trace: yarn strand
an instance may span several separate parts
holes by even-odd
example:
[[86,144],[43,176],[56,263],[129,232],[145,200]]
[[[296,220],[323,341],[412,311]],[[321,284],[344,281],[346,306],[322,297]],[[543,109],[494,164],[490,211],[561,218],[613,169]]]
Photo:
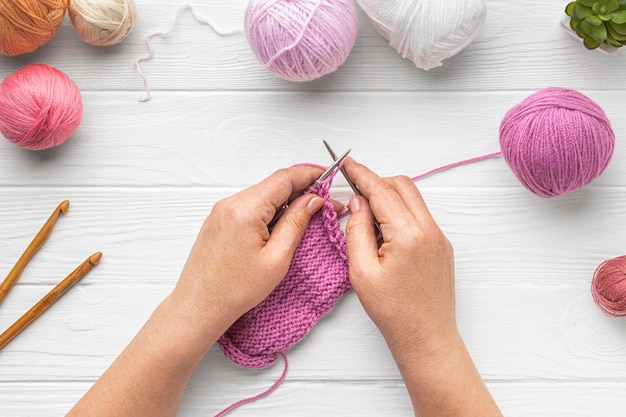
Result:
[[450,169],[459,166],[469,164],[491,158],[502,156],[502,151],[497,151],[499,152],[495,152],[471,158],[455,162],[433,169],[421,174],[411,178],[412,181],[417,181],[442,171]]
[[279,385],[285,380],[288,370],[288,361],[286,355],[280,351],[279,355],[283,358],[284,362],[284,367],[282,373],[273,385],[266,390],[261,393],[254,396],[250,397],[237,401],[218,413],[213,417],[221,417],[238,407],[245,404],[256,401],[269,395],[278,388]]
[[139,99],[140,102],[148,102],[151,98],[151,91],[149,87],[147,79],[141,68],[141,64],[150,60],[154,57],[154,51],[151,43],[153,38],[157,37],[166,38],[171,36],[176,26],[176,22],[183,11],[189,10],[196,21],[207,26],[216,34],[223,37],[227,36],[231,36],[235,34],[243,33],[243,29],[235,29],[227,31],[220,30],[211,22],[206,18],[200,15],[192,4],[183,4],[176,12],[172,20],[169,28],[165,31],[157,31],[146,36],[145,43],[148,51],[147,55],[136,60],[135,67],[138,74],[142,80],[146,94],[146,95]]

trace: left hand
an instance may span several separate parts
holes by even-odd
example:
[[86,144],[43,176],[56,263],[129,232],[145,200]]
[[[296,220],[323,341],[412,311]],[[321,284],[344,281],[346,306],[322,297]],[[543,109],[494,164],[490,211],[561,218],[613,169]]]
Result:
[[[303,192],[321,173],[321,169],[307,166],[298,166],[279,170],[258,184],[216,203],[212,211],[205,221],[193,247],[172,296],[177,298],[188,307],[192,306],[203,318],[208,314],[213,325],[218,318],[224,331],[236,320],[267,297],[286,275],[295,250],[303,235],[313,214],[323,206],[324,200],[317,195]],[[269,234],[268,225],[277,211],[287,201],[292,201]]]

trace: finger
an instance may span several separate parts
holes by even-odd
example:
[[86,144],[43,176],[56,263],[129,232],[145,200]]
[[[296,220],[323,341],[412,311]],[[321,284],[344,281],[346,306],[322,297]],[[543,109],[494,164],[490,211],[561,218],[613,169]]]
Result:
[[364,165],[357,162],[349,156],[344,159],[344,167],[352,181],[356,184],[358,188],[365,197],[369,199],[376,184],[383,180],[376,174]]
[[418,189],[410,178],[405,176],[402,176],[393,178],[394,187],[404,202],[406,207],[411,213],[421,224],[434,223],[435,222],[421,194]]
[[271,221],[275,214],[276,210],[295,196],[301,194],[323,171],[319,168],[308,166],[296,166],[294,167],[280,169],[254,186],[250,187],[242,192],[247,202],[250,207],[256,207],[262,215],[265,223],[267,224]]
[[392,224],[401,219],[405,218],[411,214],[406,209],[404,202],[393,186],[393,182],[386,178],[381,178],[368,168],[349,157],[345,161],[344,167],[353,181],[365,197],[369,200],[369,204],[375,218],[382,224]]
[[255,199],[266,201],[277,207],[289,200],[292,195],[303,192],[312,183],[317,179],[322,172],[320,168],[309,166],[295,166],[293,167],[280,169],[256,185],[249,188],[250,194],[256,195]]
[[371,272],[379,265],[378,246],[374,226],[374,217],[369,205],[367,199],[359,196],[352,196],[349,205],[352,214],[346,226],[346,235],[348,256],[351,272],[354,272],[355,276],[359,276],[363,273]]
[[288,207],[275,226],[265,247],[268,252],[268,256],[275,255],[277,260],[284,260],[288,268],[291,259],[309,224],[312,217],[325,203],[324,199],[312,193],[308,193],[299,197]]

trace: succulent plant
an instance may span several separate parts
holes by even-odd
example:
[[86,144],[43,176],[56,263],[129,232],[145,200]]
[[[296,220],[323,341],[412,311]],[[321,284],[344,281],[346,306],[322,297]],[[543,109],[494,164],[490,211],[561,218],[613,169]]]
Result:
[[614,47],[620,47],[626,44],[626,0],[577,0],[570,3],[566,6],[565,13],[571,18],[570,23],[570,27],[579,37],[583,39],[584,46],[589,49],[594,49],[605,43]]

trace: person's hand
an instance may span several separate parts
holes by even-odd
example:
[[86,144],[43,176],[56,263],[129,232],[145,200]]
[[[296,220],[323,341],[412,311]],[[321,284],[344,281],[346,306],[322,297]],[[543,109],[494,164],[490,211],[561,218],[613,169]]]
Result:
[[[380,178],[366,167],[348,158],[344,165],[348,173],[366,198],[354,196],[349,205],[352,215],[347,225],[347,241],[351,282],[365,310],[381,331],[395,355],[406,349],[414,350],[429,344],[443,342],[448,336],[456,334],[453,248],[435,222],[414,183],[407,177]],[[373,223],[374,217],[380,222],[384,242],[378,248]]]
[[[312,215],[323,206],[324,200],[314,194],[302,193],[321,173],[321,169],[305,166],[299,166],[280,170],[258,184],[216,203],[201,229],[184,268],[174,293],[187,304],[193,303],[200,312],[211,315],[213,321],[219,316],[224,330],[238,318],[266,298],[287,273],[293,254],[305,231]],[[288,200],[291,202],[269,234],[268,226],[278,209]]]
[[[347,157],[344,167],[366,198],[353,196],[349,205],[352,215],[347,225],[347,246],[351,282],[365,310],[380,330],[397,364],[412,402],[415,416],[428,417],[502,416],[475,366],[456,325],[453,248],[432,217],[418,190],[408,177],[380,178],[366,167]],[[384,241],[379,248],[374,228],[374,217],[379,221]]]

